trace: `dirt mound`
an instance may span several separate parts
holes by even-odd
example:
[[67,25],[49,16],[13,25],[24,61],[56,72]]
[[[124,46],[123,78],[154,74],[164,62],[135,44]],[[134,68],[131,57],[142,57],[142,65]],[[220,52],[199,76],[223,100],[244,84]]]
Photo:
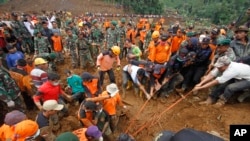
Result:
[[57,0],[53,1],[49,0],[11,0],[5,4],[0,5],[1,12],[2,11],[13,11],[28,12],[35,11],[37,12],[43,10],[53,11],[56,10],[63,10],[72,11],[73,14],[79,14],[87,12],[98,13],[116,13],[123,14],[123,10],[121,9],[116,8],[114,4],[108,4],[104,2],[101,0]]

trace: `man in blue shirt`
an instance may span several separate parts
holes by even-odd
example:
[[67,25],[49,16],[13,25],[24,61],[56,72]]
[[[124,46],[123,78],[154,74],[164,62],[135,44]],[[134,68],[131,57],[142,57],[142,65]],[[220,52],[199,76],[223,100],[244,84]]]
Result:
[[17,51],[15,47],[11,45],[7,45],[7,47],[6,47],[8,50],[9,51],[6,57],[7,65],[9,69],[17,66],[17,60],[21,59],[25,59],[24,54],[22,52],[18,51]]

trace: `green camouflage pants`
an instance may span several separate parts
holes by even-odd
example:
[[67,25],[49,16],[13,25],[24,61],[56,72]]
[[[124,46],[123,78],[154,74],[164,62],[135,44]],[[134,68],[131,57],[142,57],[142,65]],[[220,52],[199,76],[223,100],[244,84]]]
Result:
[[73,67],[77,67],[79,63],[78,64],[79,60],[78,62],[78,57],[75,51],[70,51],[71,59],[72,65]]
[[83,68],[85,68],[87,64],[88,62],[92,68],[94,65],[95,65],[90,53],[91,52],[87,49],[85,50],[79,50],[80,63],[80,67]]

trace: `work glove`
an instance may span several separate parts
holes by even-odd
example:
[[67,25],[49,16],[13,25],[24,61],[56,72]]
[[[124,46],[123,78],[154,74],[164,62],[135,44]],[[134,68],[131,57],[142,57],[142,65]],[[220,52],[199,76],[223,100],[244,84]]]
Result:
[[15,106],[15,102],[11,100],[7,102],[7,106],[10,107],[14,107]]
[[119,71],[121,67],[119,66],[121,65],[117,66],[116,70]]

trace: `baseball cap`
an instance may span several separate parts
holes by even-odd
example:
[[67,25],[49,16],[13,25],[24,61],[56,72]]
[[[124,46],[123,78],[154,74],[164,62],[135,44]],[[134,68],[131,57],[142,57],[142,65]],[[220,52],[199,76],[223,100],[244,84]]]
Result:
[[44,102],[43,105],[43,109],[48,111],[53,110],[59,111],[63,109],[64,105],[60,104],[57,104],[59,103],[55,100],[48,100]]
[[4,121],[6,125],[7,125],[11,126],[16,124],[28,118],[27,117],[24,113],[23,113],[17,110],[13,110],[15,111],[12,111],[6,114],[5,117]]
[[28,139],[33,139],[37,137],[40,133],[40,131],[38,125],[35,121],[29,120],[25,120],[23,121],[19,122],[21,123],[16,124],[14,132],[14,136],[16,140],[21,141],[26,141]]
[[114,96],[119,92],[119,90],[116,84],[114,83],[112,83],[106,86],[107,93],[108,92],[112,98]]
[[231,61],[227,56],[223,56],[221,57],[220,57],[214,65],[214,67],[218,67],[217,68],[227,65],[228,65],[232,62]]
[[160,132],[155,138],[154,141],[171,141],[171,140],[174,135],[175,134],[171,131],[164,131]]
[[210,38],[209,37],[205,37],[205,39],[204,37],[201,43],[205,44],[209,44],[210,42]]
[[70,132],[67,132],[60,134],[56,139],[55,141],[79,141],[79,138],[74,134]]
[[47,63],[47,61],[42,58],[36,58],[34,61],[35,66],[36,65],[39,65]]
[[102,136],[102,132],[99,130],[97,126],[89,126],[86,131],[86,135],[95,138],[93,139],[98,139]]

